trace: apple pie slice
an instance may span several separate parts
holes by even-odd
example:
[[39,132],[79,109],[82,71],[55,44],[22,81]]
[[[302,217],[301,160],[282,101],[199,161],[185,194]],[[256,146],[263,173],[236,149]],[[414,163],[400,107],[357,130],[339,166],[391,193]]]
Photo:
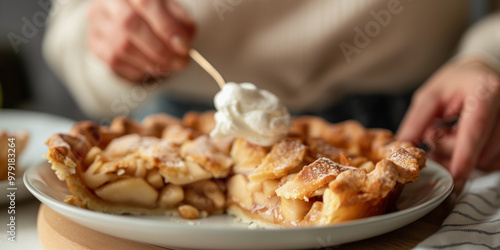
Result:
[[178,210],[185,218],[194,218],[200,215],[223,212],[225,207],[224,185],[218,180],[228,176],[232,161],[229,156],[221,151],[207,136],[192,128],[181,126],[182,121],[165,115],[157,116],[146,119],[142,124],[123,118],[115,119],[110,127],[104,127],[88,122],[82,122],[75,124],[70,133],[53,135],[47,142],[50,152],[46,156],[59,178],[65,181],[73,194],[65,200],[70,203],[97,211],[119,214],[148,214],[169,213]]
[[366,129],[354,120],[332,125],[316,117],[296,117],[288,136],[269,147],[255,145],[241,138],[214,139],[208,136],[214,125],[213,112],[202,113],[189,113],[181,121],[166,115],[150,116],[140,123],[124,118],[116,118],[109,127],[99,126],[90,122],[78,122],[68,134],[55,134],[47,142],[49,153],[45,157],[50,160],[58,177],[66,182],[72,193],[65,201],[81,207],[103,212],[119,214],[142,214],[179,213],[183,218],[193,219],[212,214],[226,212],[248,221],[267,226],[309,226],[326,225],[381,214],[387,211],[398,197],[404,184],[418,180],[419,172],[425,165],[425,153],[408,143],[396,141],[389,131],[378,129]]
[[[317,143],[319,139],[302,143],[295,140],[285,139],[272,147],[271,151],[255,166],[254,171],[236,172],[228,181],[228,211],[247,221],[255,222],[261,225],[299,226],[310,225],[325,225],[372,216],[384,213],[394,202],[405,183],[417,181],[421,167],[425,167],[425,156],[421,150],[412,147],[405,149],[401,147],[393,146],[382,160],[375,163],[364,157],[359,157],[354,161],[342,150],[334,148],[323,141],[323,145],[320,150],[307,144],[312,142]],[[316,155],[320,157],[311,162],[307,155]],[[250,150],[247,156],[253,155]]]

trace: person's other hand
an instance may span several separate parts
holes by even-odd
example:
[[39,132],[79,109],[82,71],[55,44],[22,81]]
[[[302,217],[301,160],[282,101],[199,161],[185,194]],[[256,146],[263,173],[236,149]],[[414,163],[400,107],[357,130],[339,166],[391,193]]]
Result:
[[[500,123],[499,119],[500,105],[500,75],[480,60],[464,59],[449,63],[436,72],[415,94],[409,109],[398,131],[398,139],[417,143],[424,142],[430,145],[430,157],[436,160],[448,168],[455,181],[456,190],[460,191],[474,168],[491,171],[500,169]],[[458,123],[452,127],[447,128],[439,125],[448,120],[460,117]]]
[[189,45],[194,35],[194,24],[178,3],[173,0],[92,0],[87,17],[88,26],[87,41],[89,49],[110,66],[113,71],[120,76],[132,82],[140,82],[149,76],[162,76],[174,71],[185,68],[188,61]]

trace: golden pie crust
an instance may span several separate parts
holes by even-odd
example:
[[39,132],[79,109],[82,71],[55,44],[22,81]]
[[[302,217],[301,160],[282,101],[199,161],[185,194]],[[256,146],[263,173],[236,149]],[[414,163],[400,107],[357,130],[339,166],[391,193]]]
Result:
[[97,211],[119,214],[142,214],[179,213],[183,218],[192,219],[216,213],[228,212],[244,220],[267,226],[308,226],[327,225],[382,214],[391,208],[406,183],[417,181],[421,169],[425,167],[425,153],[410,143],[396,141],[392,133],[382,129],[367,129],[353,121],[331,124],[317,117],[296,117],[288,136],[270,147],[255,145],[241,138],[212,139],[208,135],[215,125],[213,112],[189,113],[181,120],[162,114],[150,116],[140,123],[124,118],[116,118],[108,128],[89,122],[78,122],[68,134],[55,134],[47,142],[49,153],[45,157],[50,161],[58,177],[66,182],[72,193],[65,201]]

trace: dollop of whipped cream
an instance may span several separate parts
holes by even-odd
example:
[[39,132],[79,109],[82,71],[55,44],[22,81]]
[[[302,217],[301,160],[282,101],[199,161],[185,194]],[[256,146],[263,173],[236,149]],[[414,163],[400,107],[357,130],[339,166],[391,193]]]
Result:
[[264,146],[270,146],[287,135],[292,123],[291,117],[287,109],[274,94],[265,90],[259,89],[254,85],[250,83],[243,83],[239,84],[232,82],[227,82],[222,90],[215,95],[214,102],[217,112],[215,113],[216,127],[212,130],[210,135],[214,138],[221,138],[229,136],[240,137],[245,139],[252,143]]

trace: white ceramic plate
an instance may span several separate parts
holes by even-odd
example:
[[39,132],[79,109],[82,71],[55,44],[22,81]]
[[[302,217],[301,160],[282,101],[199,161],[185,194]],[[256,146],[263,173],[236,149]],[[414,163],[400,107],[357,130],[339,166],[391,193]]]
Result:
[[[48,149],[45,145],[45,141],[53,134],[59,132],[68,132],[74,122],[68,119],[48,114],[27,111],[2,109],[0,112],[0,130],[6,130],[13,133],[24,131],[29,132],[29,140],[26,148],[19,158],[16,164],[17,170],[22,173],[28,168],[36,165],[43,161],[42,155],[48,153]],[[22,174],[17,174],[15,187],[17,188],[15,196],[16,202],[33,196],[28,192],[24,185]],[[8,203],[9,199],[7,196],[9,189],[8,181],[0,181],[0,205]]]
[[397,203],[398,211],[382,215],[350,222],[324,227],[319,227],[284,229],[256,229],[239,222],[235,222],[234,218],[228,215],[218,215],[194,221],[183,220],[178,217],[166,216],[121,216],[96,212],[76,207],[63,202],[65,196],[71,194],[65,183],[58,180],[48,164],[43,164],[29,170],[25,173],[24,177],[27,188],[42,202],[57,212],[82,225],[100,232],[119,237],[171,248],[194,249],[299,249],[323,247],[365,239],[397,229],[418,219],[439,205],[449,194],[453,187],[452,179],[446,170],[433,161],[428,161],[427,167],[422,172],[418,182],[406,185]]

